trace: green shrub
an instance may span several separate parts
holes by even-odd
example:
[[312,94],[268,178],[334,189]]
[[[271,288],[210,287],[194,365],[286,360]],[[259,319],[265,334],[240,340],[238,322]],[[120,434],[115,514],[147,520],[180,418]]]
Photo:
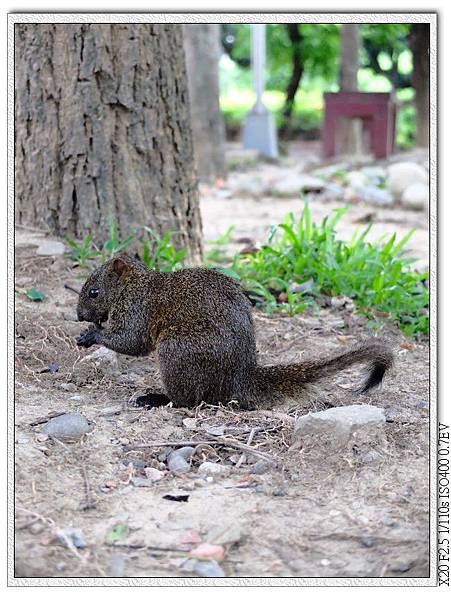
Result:
[[[428,333],[429,325],[428,307],[429,295],[426,285],[428,273],[419,273],[411,268],[412,258],[408,258],[404,248],[413,231],[397,242],[395,233],[387,240],[371,243],[366,240],[371,224],[361,234],[357,229],[349,242],[337,239],[335,227],[348,208],[335,210],[335,215],[326,217],[320,225],[312,223],[309,205],[305,203],[301,218],[297,223],[292,214],[288,215],[282,224],[272,228],[268,242],[255,255],[237,256],[232,267],[261,306],[271,311],[285,310],[292,314],[301,311],[314,302],[314,297],[319,294],[349,296],[364,314],[371,316],[374,309],[398,323],[403,332],[409,335]],[[286,301],[279,302],[280,292],[285,292]]]

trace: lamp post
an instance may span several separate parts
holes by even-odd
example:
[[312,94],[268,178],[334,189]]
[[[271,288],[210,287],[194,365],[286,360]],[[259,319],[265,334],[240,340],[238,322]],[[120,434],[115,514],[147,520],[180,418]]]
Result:
[[265,58],[265,30],[266,26],[263,24],[251,24],[252,46],[251,58],[256,98],[256,103],[252,109],[245,118],[242,137],[244,148],[258,150],[262,155],[273,158],[278,157],[277,144],[277,138],[274,120],[272,114],[263,104]]

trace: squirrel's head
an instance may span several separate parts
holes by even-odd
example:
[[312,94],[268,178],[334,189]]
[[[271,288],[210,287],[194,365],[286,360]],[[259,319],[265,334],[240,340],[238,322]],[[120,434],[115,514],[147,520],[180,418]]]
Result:
[[84,284],[80,293],[77,308],[78,321],[86,321],[95,323],[99,326],[108,319],[110,309],[114,304],[118,289],[121,284],[127,276],[135,261],[127,253],[122,253],[117,255],[100,267],[94,271]]

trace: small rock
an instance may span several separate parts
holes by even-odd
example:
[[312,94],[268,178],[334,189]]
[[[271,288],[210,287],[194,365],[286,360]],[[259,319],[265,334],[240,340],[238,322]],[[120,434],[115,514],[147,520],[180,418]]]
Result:
[[429,201],[429,187],[424,183],[414,183],[410,185],[403,191],[401,199],[401,205],[406,208],[414,210],[423,210],[427,209]]
[[36,437],[36,441],[40,443],[47,441],[49,436],[47,434],[43,433],[39,433]]
[[84,549],[87,545],[84,537],[82,532],[70,527],[66,527],[68,528],[61,529],[57,531],[56,535],[58,542],[65,546],[70,547],[71,542],[77,549]]
[[334,450],[348,446],[348,449],[360,448],[375,442],[385,444],[385,434],[383,428],[386,421],[383,409],[368,405],[349,405],[351,406],[336,407],[315,413],[310,413],[297,419],[293,436],[294,440],[302,443],[303,447],[325,447],[325,440]]
[[214,426],[209,426],[206,424],[202,424],[201,428],[205,431],[211,435],[218,436],[223,436],[225,432],[225,428],[224,425]]
[[169,456],[167,460],[167,464],[170,471],[178,474],[187,473],[190,471],[191,467],[187,461],[191,456],[193,452],[193,447],[184,447],[179,449],[172,452]]
[[376,540],[374,537],[370,536],[362,536],[360,540],[361,544],[365,547],[370,548],[375,546],[376,544]]
[[364,187],[368,183],[367,176],[361,171],[351,171],[346,174],[346,182],[350,187],[355,188]]
[[227,524],[219,524],[213,527],[208,533],[206,540],[207,542],[219,545],[224,545],[237,543],[241,538],[241,530],[239,524],[235,522],[231,522]]
[[109,577],[124,577],[125,569],[128,561],[128,557],[125,554],[119,553],[113,555],[110,559],[108,563],[107,570]]
[[74,395],[69,398],[70,401],[78,401],[82,400],[82,396],[80,395]]
[[93,361],[96,367],[104,369],[112,373],[118,373],[118,364],[117,353],[110,349],[102,346],[86,356],[82,358],[80,362],[88,362]]
[[184,419],[183,420],[183,426],[187,429],[192,431],[196,430],[197,426],[197,420],[194,418],[186,418]]
[[321,179],[308,175],[298,175],[292,174],[272,184],[272,195],[279,197],[299,197],[299,195],[303,193],[320,192],[325,188],[325,182]]
[[328,182],[325,187],[321,195],[321,199],[327,202],[333,202],[343,200],[344,196],[344,188],[340,184],[333,182]]
[[225,551],[223,547],[219,545],[206,543],[201,543],[201,544],[189,552],[190,556],[197,558],[209,559],[216,560],[223,560],[225,555]]
[[45,525],[40,521],[39,521],[32,524],[28,527],[28,529],[32,534],[37,535],[43,532],[45,528]]
[[63,319],[69,321],[74,321],[78,322],[78,317],[75,311],[70,311],[72,312],[64,312],[63,315]]
[[226,577],[225,573],[216,561],[200,561],[196,560],[195,563],[196,563],[193,569],[196,574],[202,577]]
[[49,420],[43,428],[41,432],[52,437],[67,441],[80,439],[85,434],[91,431],[91,427],[85,417],[78,413],[66,413],[66,414],[55,417]]
[[270,464],[268,461],[264,460],[260,460],[252,466],[250,470],[251,473],[254,474],[260,475],[266,473],[270,468]]
[[152,487],[154,482],[151,480],[146,478],[138,477],[131,477],[131,482],[134,487]]
[[119,405],[116,405],[108,406],[100,410],[99,413],[102,416],[109,416],[116,415],[121,413],[123,409],[122,405],[117,404]]
[[403,560],[395,562],[391,567],[390,570],[394,572],[399,572],[403,573],[408,571],[415,565],[415,561],[411,560],[412,561],[401,561]]
[[421,166],[412,162],[400,162],[390,165],[387,170],[388,176],[387,184],[390,190],[395,197],[399,199],[402,197],[404,191],[410,186],[417,183],[427,184],[428,180],[428,172]]
[[391,206],[394,202],[394,198],[392,194],[389,190],[382,189],[374,185],[368,185],[364,187],[354,188],[354,192],[356,197],[362,201],[371,204],[378,206]]
[[199,466],[198,471],[199,474],[205,477],[212,476],[223,477],[229,475],[230,471],[230,467],[222,465],[218,463],[214,463],[206,461]]
[[145,467],[144,470],[146,476],[150,481],[154,482],[158,481],[164,477],[165,473],[164,471],[161,471],[152,467]]
[[359,459],[361,463],[366,464],[376,464],[380,463],[383,459],[383,457],[380,453],[375,450],[370,450],[362,455],[361,455]]
[[45,241],[36,249],[36,254],[42,256],[53,256],[60,255],[64,254],[66,250],[64,244],[60,242],[56,241]]
[[65,570],[66,567],[66,563],[63,561],[59,561],[56,565],[56,569],[61,572]]
[[61,383],[59,387],[63,390],[69,392],[73,392],[77,391],[77,387],[74,383],[70,382],[68,383]]

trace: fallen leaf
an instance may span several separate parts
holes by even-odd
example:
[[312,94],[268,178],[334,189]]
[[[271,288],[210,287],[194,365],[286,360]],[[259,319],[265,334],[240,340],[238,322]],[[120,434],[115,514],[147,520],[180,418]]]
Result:
[[106,535],[106,540],[110,542],[120,541],[122,539],[128,534],[129,530],[128,526],[123,523],[117,523]]
[[26,294],[29,299],[33,301],[42,301],[44,298],[44,293],[35,289],[36,288],[31,288],[26,290]]

